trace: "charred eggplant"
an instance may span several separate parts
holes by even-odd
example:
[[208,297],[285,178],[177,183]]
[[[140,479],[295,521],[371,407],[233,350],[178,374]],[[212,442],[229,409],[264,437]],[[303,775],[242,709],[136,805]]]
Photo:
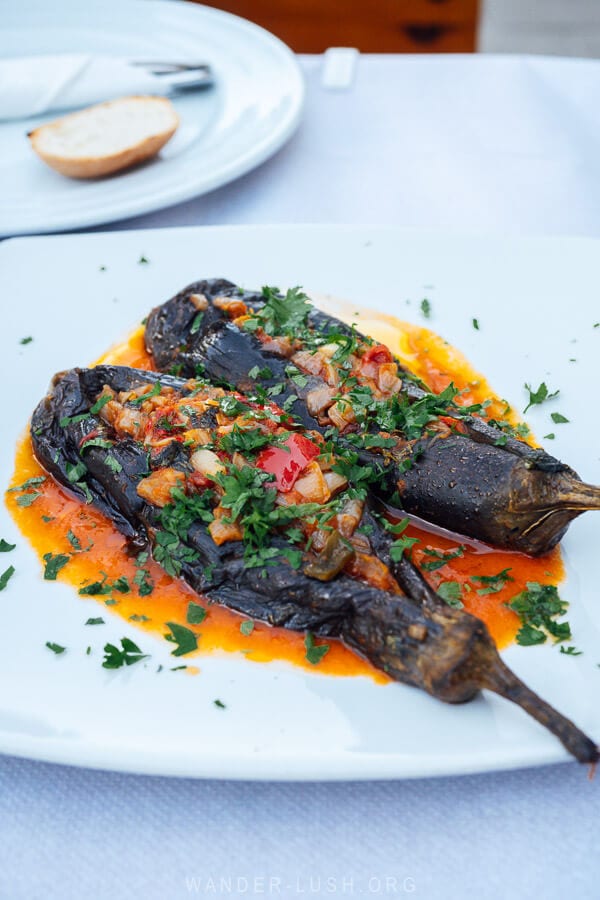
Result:
[[291,291],[284,297],[271,288],[261,293],[244,291],[224,279],[195,282],[149,315],[145,342],[158,368],[190,377],[200,372],[243,391],[269,395],[288,407],[303,425],[333,436],[337,445],[357,453],[362,464],[380,473],[371,488],[391,504],[444,528],[501,547],[539,555],[551,549],[563,536],[570,522],[583,511],[600,508],[600,488],[583,483],[571,468],[544,452],[508,434],[501,424],[485,422],[483,409],[461,408],[452,387],[438,395],[430,393],[399,365],[385,346],[375,344],[354,329],[315,309],[299,291]]
[[521,683],[502,662],[483,623],[464,612],[444,606],[404,560],[406,592],[401,590],[388,566],[392,537],[330,466],[330,452],[317,433],[307,434],[289,425],[289,417],[278,406],[258,403],[203,383],[123,368],[103,366],[60,374],[32,417],[31,433],[36,457],[59,483],[106,513],[123,533],[139,546],[149,546],[158,563],[210,600],[275,625],[340,638],[398,681],[414,685],[449,703],[468,701],[483,687],[514,701],[554,733],[580,762],[595,762],[598,757],[597,745]]

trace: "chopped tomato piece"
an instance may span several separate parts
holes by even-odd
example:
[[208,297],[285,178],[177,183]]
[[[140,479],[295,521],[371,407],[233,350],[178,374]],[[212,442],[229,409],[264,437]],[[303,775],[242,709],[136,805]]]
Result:
[[378,365],[393,362],[393,357],[388,347],[382,344],[375,344],[367,349],[362,358],[362,363],[374,363]]
[[320,448],[307,438],[300,434],[293,433],[286,440],[283,446],[266,447],[259,455],[256,463],[257,467],[275,476],[275,485],[279,491],[286,493],[290,491],[299,477],[310,461],[320,453]]

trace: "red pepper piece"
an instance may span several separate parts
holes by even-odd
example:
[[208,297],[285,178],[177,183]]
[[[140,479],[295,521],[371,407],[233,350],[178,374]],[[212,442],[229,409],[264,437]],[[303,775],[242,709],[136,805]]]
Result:
[[275,476],[275,485],[278,490],[285,493],[290,491],[298,478],[311,460],[320,454],[320,448],[309,439],[300,434],[293,433],[286,440],[283,446],[268,447],[262,450],[257,459],[257,467]]

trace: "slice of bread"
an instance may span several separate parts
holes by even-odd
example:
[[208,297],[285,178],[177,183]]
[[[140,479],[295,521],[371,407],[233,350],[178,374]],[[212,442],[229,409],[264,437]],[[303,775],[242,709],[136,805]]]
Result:
[[131,96],[95,105],[48,123],[28,134],[34,152],[52,168],[64,175],[74,178],[91,178],[111,174],[141,162],[157,154],[175,132],[179,124],[179,118],[171,102],[167,98],[152,96]]

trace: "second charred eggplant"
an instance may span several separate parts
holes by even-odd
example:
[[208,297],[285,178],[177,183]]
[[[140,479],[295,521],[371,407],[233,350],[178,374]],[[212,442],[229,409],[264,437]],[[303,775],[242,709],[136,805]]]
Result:
[[[207,376],[246,392],[266,393],[290,409],[303,425],[332,435],[338,445],[358,454],[361,463],[382,473],[371,488],[385,500],[429,522],[498,547],[539,555],[551,549],[563,536],[570,522],[585,510],[600,509],[600,488],[584,483],[569,466],[453,403],[453,392],[436,396],[425,391],[392,357],[388,349],[371,342],[354,329],[315,309],[306,302],[298,304],[287,325],[276,310],[285,308],[286,298],[270,289],[264,293],[244,291],[224,279],[196,281],[150,314],[146,328],[146,345],[159,369],[189,376],[205,371]],[[348,374],[355,382],[348,390]]]

